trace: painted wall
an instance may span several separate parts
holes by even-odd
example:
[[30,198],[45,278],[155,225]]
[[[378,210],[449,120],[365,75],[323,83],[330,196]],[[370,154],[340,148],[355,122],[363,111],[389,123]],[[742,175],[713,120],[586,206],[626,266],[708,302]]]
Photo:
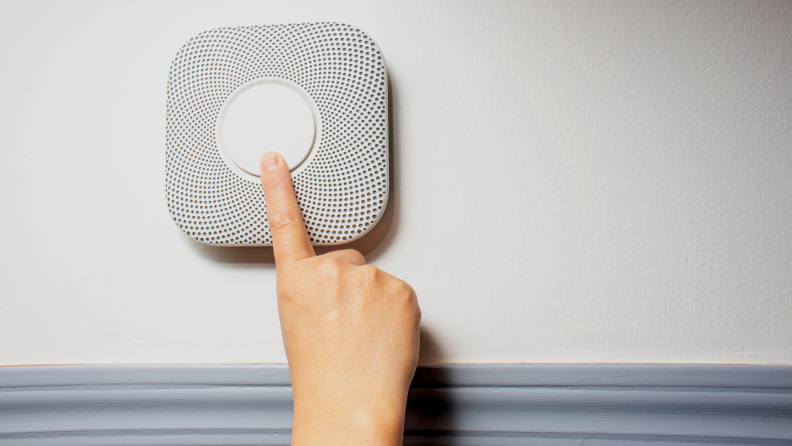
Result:
[[4,2],[0,3],[0,364],[284,362],[274,294],[275,273],[270,249],[213,249],[191,242],[170,220],[164,197],[165,96],[169,64],[183,42],[203,30],[225,26],[342,20],[373,35],[385,53],[392,81],[394,182],[390,216],[368,240],[358,246],[372,263],[410,282],[418,292],[424,318],[424,362],[633,362],[792,363],[792,5],[788,2],[380,2],[153,2]]

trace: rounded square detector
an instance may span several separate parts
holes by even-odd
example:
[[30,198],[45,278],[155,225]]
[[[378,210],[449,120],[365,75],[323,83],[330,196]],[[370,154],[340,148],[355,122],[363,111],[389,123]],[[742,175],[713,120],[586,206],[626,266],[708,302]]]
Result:
[[220,246],[269,246],[273,243],[266,216],[266,203],[259,179],[258,160],[266,151],[278,151],[287,161],[308,233],[314,246],[347,243],[366,234],[378,221],[387,205],[389,188],[388,89],[387,73],[382,53],[372,38],[356,27],[335,23],[316,23],[222,28],[201,33],[184,44],[172,63],[168,83],[166,127],[166,191],[168,207],[175,223],[189,236],[202,243]]

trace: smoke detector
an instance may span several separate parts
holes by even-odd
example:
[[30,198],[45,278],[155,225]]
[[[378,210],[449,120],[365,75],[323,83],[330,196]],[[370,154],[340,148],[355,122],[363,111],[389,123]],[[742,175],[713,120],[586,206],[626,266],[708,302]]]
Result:
[[387,73],[381,50],[368,35],[356,27],[335,23],[317,23],[222,28],[204,32],[186,42],[174,59],[169,75],[166,126],[166,196],[173,220],[185,234],[202,243],[220,246],[271,246],[272,240],[266,213],[266,201],[260,184],[258,162],[261,155],[270,150],[279,152],[288,163],[307,231],[314,246],[347,243],[366,234],[378,221],[387,205],[389,186],[388,93]]

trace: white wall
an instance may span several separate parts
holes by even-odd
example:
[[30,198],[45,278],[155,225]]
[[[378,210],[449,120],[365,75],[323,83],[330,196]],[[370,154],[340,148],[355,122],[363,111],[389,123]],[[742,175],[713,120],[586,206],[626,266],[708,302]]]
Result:
[[447,362],[645,362],[792,363],[792,3],[618,2],[317,2],[45,3],[15,1],[0,5],[0,364],[285,362],[276,311],[271,250],[212,249],[189,241],[170,220],[164,196],[165,100],[169,64],[182,43],[201,31],[223,26],[328,21],[352,23],[375,37],[384,52],[392,80],[394,180],[391,220],[380,246],[362,245],[369,261],[413,284],[423,309],[426,345],[421,360]]

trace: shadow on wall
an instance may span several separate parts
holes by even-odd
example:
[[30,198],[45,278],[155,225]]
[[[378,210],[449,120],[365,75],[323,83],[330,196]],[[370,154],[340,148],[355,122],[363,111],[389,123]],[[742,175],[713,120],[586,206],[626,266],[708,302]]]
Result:
[[[392,83],[389,76],[388,80],[389,152],[389,169],[390,185],[388,203],[378,223],[364,236],[352,242],[340,245],[330,246],[316,246],[315,250],[318,255],[338,250],[354,249],[366,256],[368,261],[375,260],[378,252],[385,250],[392,242],[394,235],[388,236],[390,232],[394,233],[399,224],[394,224],[396,209],[399,204],[398,197],[399,178],[395,166],[398,162],[394,154],[400,151],[394,149],[396,142],[393,136],[394,123]],[[274,256],[272,247],[225,247],[206,245],[189,238],[189,245],[194,252],[205,259],[215,262],[222,263],[261,264],[274,263]],[[374,251],[382,244],[382,250]],[[367,256],[373,253],[371,259]]]
[[440,364],[444,360],[441,348],[433,334],[425,327],[421,327],[421,341],[419,361],[422,365],[417,370],[410,389],[406,411],[405,424],[404,444],[436,444],[431,438],[442,436],[455,425],[453,403],[450,392],[445,390],[451,383],[451,378],[448,367]]

